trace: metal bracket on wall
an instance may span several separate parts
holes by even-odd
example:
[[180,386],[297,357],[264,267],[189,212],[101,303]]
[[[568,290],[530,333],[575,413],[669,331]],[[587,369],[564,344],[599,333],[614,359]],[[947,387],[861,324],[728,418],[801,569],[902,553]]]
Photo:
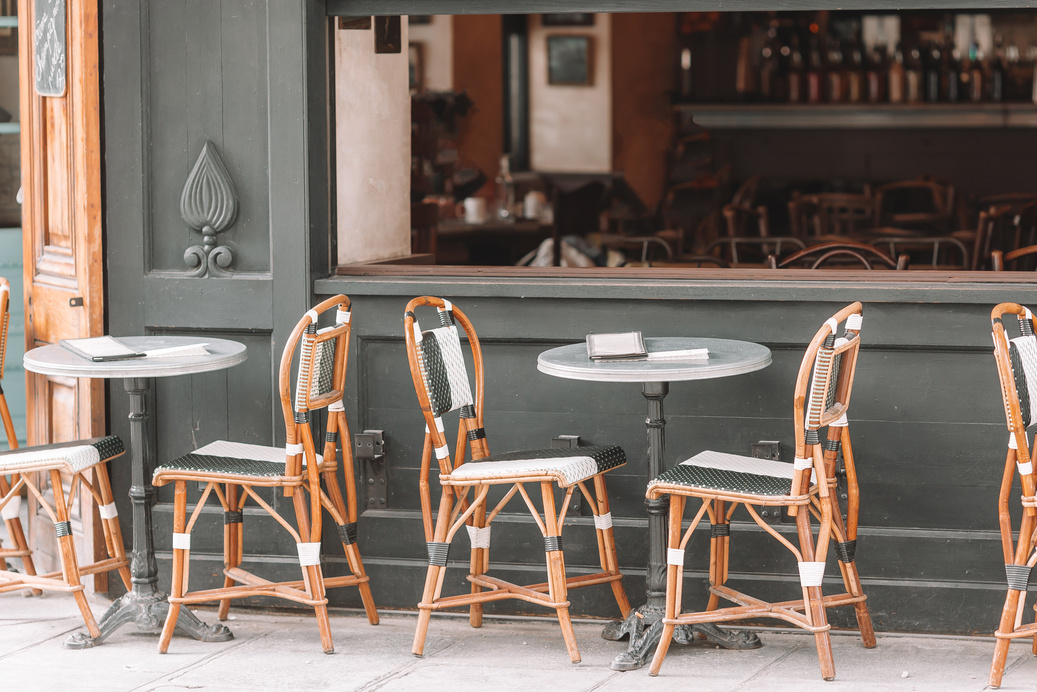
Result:
[[[563,434],[553,437],[552,442],[552,448],[576,448],[581,446],[580,435]],[[571,496],[568,511],[575,516],[581,516],[583,507],[583,494],[577,487]]]
[[[751,456],[755,458],[780,461],[780,441],[765,441],[761,440],[751,445]],[[788,520],[787,513],[782,507],[778,506],[768,507],[764,506],[758,508],[759,513],[762,518],[769,523],[777,524]]]
[[386,466],[384,454],[384,438],[382,430],[366,430],[361,433],[357,433],[354,437],[354,458],[362,463],[362,482],[364,489],[364,499],[361,509],[385,509],[387,505],[387,489]]

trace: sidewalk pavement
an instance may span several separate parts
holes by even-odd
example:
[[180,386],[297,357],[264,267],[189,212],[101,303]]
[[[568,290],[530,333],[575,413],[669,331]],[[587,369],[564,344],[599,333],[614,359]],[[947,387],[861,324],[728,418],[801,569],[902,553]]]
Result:
[[[65,635],[82,627],[74,601],[68,594],[51,593],[31,598],[16,592],[0,595],[0,684],[3,690],[128,692],[198,690],[256,692],[319,689],[373,691],[499,690],[568,692],[655,691],[731,692],[741,690],[788,692],[985,690],[994,639],[981,638],[880,634],[877,649],[865,650],[854,633],[832,632],[837,680],[822,682],[812,636],[775,630],[761,633],[764,647],[750,651],[722,651],[706,643],[672,647],[657,679],[644,670],[613,672],[608,664],[627,644],[600,639],[603,621],[580,620],[574,624],[583,662],[570,664],[557,623],[551,618],[487,617],[481,629],[470,629],[466,617],[434,613],[423,659],[409,653],[416,620],[414,612],[381,611],[381,624],[370,627],[361,611],[333,610],[331,625],[337,653],[323,655],[314,617],[233,607],[228,624],[236,639],[211,645],[176,636],[167,655],[156,653],[157,636],[134,633],[133,625],[126,625],[95,649],[76,651],[61,648]],[[1001,690],[1037,690],[1037,659],[1031,655],[1028,640],[1013,643]],[[105,599],[91,595],[94,613],[99,617],[108,605]],[[201,607],[195,610],[208,623],[215,619],[215,610]]]

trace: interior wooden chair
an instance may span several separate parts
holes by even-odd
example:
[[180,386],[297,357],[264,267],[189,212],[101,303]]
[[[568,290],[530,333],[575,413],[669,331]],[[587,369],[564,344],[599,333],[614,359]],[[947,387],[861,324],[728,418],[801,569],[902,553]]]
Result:
[[[571,661],[581,661],[569,613],[568,589],[609,583],[623,618],[631,611],[618,565],[604,473],[626,464],[625,453],[617,445],[542,449],[492,454],[483,422],[485,403],[483,359],[479,339],[469,319],[447,300],[426,296],[410,300],[405,311],[405,336],[411,376],[426,425],[421,464],[419,491],[429,563],[412,650],[415,655],[422,655],[432,611],[468,605],[470,625],[481,627],[483,603],[515,599],[555,609]],[[521,496],[543,538],[547,569],[547,582],[522,586],[488,575],[491,522],[514,496]],[[566,577],[561,534],[573,493],[578,488],[592,511],[601,568],[597,573]],[[470,537],[471,549],[469,568],[470,593],[442,596],[450,543],[463,526]],[[423,332],[415,312],[426,305],[438,309],[437,327]],[[451,456],[443,415],[458,410],[456,445]],[[434,514],[429,479],[433,455],[436,460],[441,492],[438,507]],[[471,387],[460,335],[467,337],[475,386]],[[501,500],[489,510],[488,494],[497,485],[503,493]],[[560,512],[556,512],[554,485],[565,490]],[[534,499],[537,485],[542,499],[542,515]]]
[[1019,200],[994,205],[980,210],[976,230],[973,236],[973,269],[982,269],[985,260],[991,257],[995,250],[1008,253],[1037,241],[1037,201],[1020,196]]
[[789,213],[791,234],[797,237],[845,238],[862,233],[875,225],[875,198],[869,194],[847,193],[822,193],[793,198],[789,203]]
[[917,179],[888,183],[875,188],[875,213],[874,226],[879,227],[889,226],[897,228],[930,232],[945,232],[949,230],[955,209],[954,186],[930,179]]
[[810,246],[779,261],[776,255],[771,255],[768,259],[771,269],[794,268],[807,268],[812,269],[838,267],[845,268],[861,268],[869,270],[879,266],[890,269],[902,270],[907,269],[910,257],[906,254],[901,254],[895,259],[877,247],[865,243],[845,241],[843,242],[829,242]]
[[[1037,478],[1034,473],[1032,453],[1026,429],[1037,421],[1033,412],[1037,409],[1037,339],[1034,335],[1033,314],[1029,309],[1014,303],[1002,303],[993,308],[991,315],[995,357],[1008,429],[1007,452],[998,501],[999,524],[1007,584],[1007,592],[998,628],[995,633],[996,643],[988,684],[996,689],[1001,683],[1011,640],[1021,638],[1033,639],[1033,652],[1037,655],[1037,622],[1023,624],[1026,596],[1031,572],[1037,560],[1034,542],[1037,537]],[[1019,478],[1021,513],[1013,512],[1010,506],[1016,474]],[[1017,532],[1012,529],[1015,520],[1019,521]]]
[[[173,560],[169,610],[157,649],[166,653],[182,605],[219,601],[218,619],[226,620],[232,599],[253,596],[281,598],[314,607],[322,646],[326,654],[334,651],[327,609],[326,588],[358,586],[369,622],[377,625],[378,616],[356,542],[357,536],[357,506],[350,433],[345,417],[343,399],[350,332],[350,300],[341,294],[327,299],[306,313],[295,326],[284,348],[279,369],[279,397],[286,430],[286,447],[280,448],[218,440],[156,468],[153,481],[155,487],[175,482],[173,526]],[[245,504],[249,499],[272,516],[295,540],[303,579],[275,583],[243,569]],[[189,564],[191,533],[207,500],[214,494],[224,510],[224,587],[189,591]],[[328,577],[323,574],[321,563],[323,511],[334,520],[352,575]],[[290,499],[295,515],[295,527],[257,492],[258,488],[274,488]],[[204,483],[204,489],[191,514],[187,510],[187,483]],[[311,426],[313,413],[327,409],[326,433],[318,438]],[[344,497],[338,476],[337,445],[341,441],[346,493]],[[318,328],[321,315],[332,315],[335,324]],[[291,372],[295,361],[298,369],[293,398]],[[316,454],[318,440],[324,440],[323,455]]]
[[996,271],[1024,271],[1037,269],[1037,245],[1030,245],[1005,253],[1000,250],[994,250],[991,254],[991,270]]
[[769,266],[768,256],[773,255],[779,260],[788,254],[806,249],[805,243],[799,238],[788,236],[754,237],[740,237],[734,236],[716,240],[707,247],[706,254],[711,255],[718,255],[734,266],[752,264],[760,266]]
[[[12,544],[9,548],[0,547],[0,593],[19,590],[72,592],[91,637],[100,637],[100,631],[87,601],[82,577],[116,570],[127,590],[132,588],[131,577],[111,488],[106,462],[125,453],[122,441],[114,435],[74,442],[19,448],[11,416],[3,392],[0,388],[0,413],[10,449],[0,453],[0,513]],[[19,516],[23,492],[27,492],[37,500],[54,525],[62,570],[45,574],[37,574]],[[71,520],[77,496],[88,491],[94,499],[99,509],[108,558],[86,565],[80,565],[76,554]],[[10,285],[6,279],[0,277],[0,380],[2,380],[9,324]],[[7,562],[12,558],[20,558],[23,572],[15,572]],[[62,473],[69,477],[69,494],[65,494]],[[50,481],[52,497],[48,498],[45,484]]]
[[[865,648],[877,645],[855,561],[859,503],[857,472],[850,442],[847,414],[860,342],[862,304],[854,303],[837,312],[814,335],[801,362],[794,393],[795,460],[793,464],[713,451],[700,452],[649,482],[647,495],[650,499],[669,498],[666,604],[663,633],[649,672],[657,676],[666,655],[675,626],[775,618],[814,633],[823,678],[830,681],[835,675],[826,609],[852,604]],[[767,533],[796,557],[801,591],[799,599],[770,603],[728,587],[731,519],[739,505]],[[686,546],[704,515],[710,519],[709,599],[703,612],[682,613],[682,590]],[[797,525],[798,547],[759,515],[758,507],[785,508]],[[845,593],[824,596],[821,589],[829,547],[833,539]],[[836,477],[840,455],[845,469],[847,501],[845,511],[840,507]],[[692,497],[702,501],[687,530],[681,530],[685,504]],[[719,609],[721,599],[737,604]],[[810,517],[818,519],[816,538]],[[838,325],[844,324],[843,336],[837,337]]]
[[890,257],[914,253],[917,259],[927,259],[926,263],[911,261],[912,269],[927,267],[934,269],[940,268],[958,270],[970,267],[969,250],[961,240],[950,236],[909,236],[897,237],[894,233],[872,240],[871,245],[887,249]]

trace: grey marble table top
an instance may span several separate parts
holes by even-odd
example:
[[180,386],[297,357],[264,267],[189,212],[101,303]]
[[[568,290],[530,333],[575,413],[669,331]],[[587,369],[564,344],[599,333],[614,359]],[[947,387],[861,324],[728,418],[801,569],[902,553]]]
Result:
[[708,348],[708,359],[688,361],[592,361],[587,354],[586,344],[582,342],[546,350],[538,356],[537,370],[549,375],[562,378],[591,381],[614,382],[667,382],[718,378],[752,372],[767,367],[771,362],[771,351],[766,347],[756,343],[727,339],[684,337],[645,337],[647,352]]
[[100,362],[91,361],[58,344],[52,344],[32,349],[23,356],[23,364],[26,370],[44,375],[95,378],[148,378],[192,374],[228,368],[244,361],[248,355],[245,345],[235,341],[199,335],[195,336],[130,336],[117,338],[129,347],[141,351],[202,343],[206,344],[207,355],[182,356],[155,358],[139,358]]

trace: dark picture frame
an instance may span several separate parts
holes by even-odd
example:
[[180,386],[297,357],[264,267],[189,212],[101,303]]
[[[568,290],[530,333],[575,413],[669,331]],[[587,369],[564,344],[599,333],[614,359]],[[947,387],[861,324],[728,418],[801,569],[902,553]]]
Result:
[[592,61],[592,37],[588,35],[552,35],[547,37],[548,81],[549,85],[568,86],[584,86],[593,84]]
[[568,26],[593,26],[595,22],[595,13],[551,13],[542,15],[542,25],[551,27]]

